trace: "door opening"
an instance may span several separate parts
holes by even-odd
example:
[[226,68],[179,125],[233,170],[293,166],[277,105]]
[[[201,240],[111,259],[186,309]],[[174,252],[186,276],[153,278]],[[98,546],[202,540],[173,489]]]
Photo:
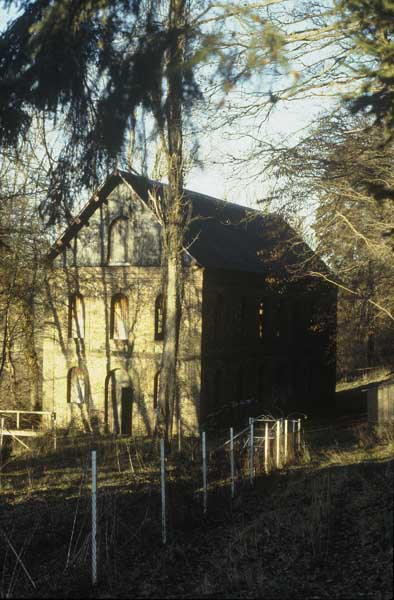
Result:
[[132,431],[132,418],[133,396],[133,391],[131,387],[122,387],[121,390],[121,434],[131,435]]

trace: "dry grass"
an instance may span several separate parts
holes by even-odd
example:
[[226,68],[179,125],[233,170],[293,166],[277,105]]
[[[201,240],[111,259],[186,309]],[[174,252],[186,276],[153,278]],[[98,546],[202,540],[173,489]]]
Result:
[[147,444],[106,440],[98,444],[99,476],[99,587],[93,591],[90,585],[90,498],[88,454],[90,443],[76,439],[61,451],[55,453],[44,447],[37,449],[32,457],[22,456],[12,459],[2,472],[2,501],[1,530],[8,537],[0,539],[0,597],[15,597],[258,598],[392,598],[392,487],[394,436],[391,429],[372,430],[360,426],[350,432],[333,432],[324,444],[309,441],[298,461],[283,471],[257,478],[252,489],[247,480],[237,485],[237,498],[231,503],[228,482],[218,473],[218,485],[210,487],[208,516],[203,516],[199,489],[201,474],[197,453],[193,463],[191,453],[174,455],[169,465],[168,504],[169,543],[165,548],[161,545],[157,455]]

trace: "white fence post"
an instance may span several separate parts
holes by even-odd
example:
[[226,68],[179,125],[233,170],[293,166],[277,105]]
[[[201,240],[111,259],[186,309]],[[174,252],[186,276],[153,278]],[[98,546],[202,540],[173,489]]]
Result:
[[161,505],[162,527],[162,543],[166,544],[167,539],[166,522],[166,509],[165,486],[165,450],[164,439],[160,439],[160,453],[161,475]]
[[249,420],[249,436],[250,458],[250,482],[252,486],[254,482],[254,421],[252,417],[250,417]]
[[281,427],[281,420],[278,419],[276,422],[276,468],[279,469],[280,467],[280,447]]
[[92,515],[91,538],[92,578],[92,584],[94,587],[97,583],[97,471],[96,450],[92,450],[91,455],[92,481],[92,503],[91,507]]
[[234,438],[233,427],[231,427],[230,430],[230,467],[231,489],[231,498],[234,498],[235,494],[235,489],[234,468]]
[[284,421],[284,462],[285,466],[287,464],[288,452],[288,421],[286,418]]
[[269,470],[269,427],[268,422],[265,422],[264,446],[264,461],[265,473],[268,474]]
[[206,448],[206,435],[204,430],[202,433],[202,454],[203,482],[203,503],[204,513],[206,513],[207,509],[207,471]]

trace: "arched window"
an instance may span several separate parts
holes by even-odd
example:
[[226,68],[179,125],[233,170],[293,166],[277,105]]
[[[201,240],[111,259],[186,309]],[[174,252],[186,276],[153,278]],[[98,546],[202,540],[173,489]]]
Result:
[[222,294],[218,293],[216,297],[214,309],[214,313],[213,332],[214,340],[218,341],[222,336],[223,331],[224,313],[224,300]]
[[158,371],[155,375],[154,379],[153,400],[153,408],[157,411],[159,400],[160,378],[160,371]]
[[275,335],[278,339],[283,333],[284,329],[284,304],[282,299],[278,299],[275,305],[274,314],[274,327]]
[[239,302],[237,314],[237,330],[236,332],[239,337],[245,337],[246,333],[245,327],[246,325],[246,298],[242,297]]
[[78,367],[74,367],[69,370],[67,380],[67,399],[68,403],[81,404],[85,402],[86,398],[86,378],[83,369]]
[[78,339],[83,339],[85,336],[85,315],[83,295],[79,294],[70,295],[69,304],[68,335],[69,338]]
[[129,250],[128,219],[125,217],[118,217],[112,221],[109,227],[108,257],[108,262],[115,264],[127,263],[129,258]]
[[263,402],[264,400],[265,384],[265,374],[264,365],[262,364],[258,367],[257,380],[257,391],[258,399],[257,397],[258,402]]
[[257,331],[259,340],[263,339],[264,335],[264,319],[265,317],[264,304],[263,300],[260,300],[258,304],[257,311]]
[[128,298],[122,294],[113,295],[111,302],[110,336],[113,340],[127,340],[128,336]]
[[215,372],[214,379],[214,391],[213,389],[214,394],[213,403],[214,407],[220,407],[222,402],[222,372],[220,369]]
[[237,372],[236,389],[236,403],[241,404],[244,399],[244,370],[242,365],[240,365]]
[[163,295],[161,294],[157,296],[155,303],[155,316],[154,327],[155,325],[154,334],[154,339],[159,341],[164,339],[164,321],[165,320],[164,313],[164,308]]

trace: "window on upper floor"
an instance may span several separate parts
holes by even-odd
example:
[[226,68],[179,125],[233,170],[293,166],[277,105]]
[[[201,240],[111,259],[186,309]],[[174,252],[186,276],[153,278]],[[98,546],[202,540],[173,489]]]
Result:
[[214,387],[213,391],[214,395],[213,402],[213,406],[217,408],[221,406],[222,402],[222,371],[219,369],[215,372],[214,377]]
[[242,365],[240,365],[237,372],[236,387],[236,401],[239,405],[243,402],[244,398],[244,391],[245,393],[244,386],[245,382],[244,381],[244,369]]
[[236,316],[236,333],[238,337],[246,337],[246,312],[247,312],[246,308],[247,306],[246,297],[242,297],[239,301]]
[[155,308],[154,331],[154,339],[158,341],[163,340],[164,336],[165,317],[164,316],[164,304],[163,295],[159,294],[155,301]]
[[75,339],[84,339],[85,335],[85,315],[84,300],[81,294],[77,293],[70,296],[69,301],[68,326],[68,337]]
[[263,339],[264,335],[264,328],[265,312],[264,301],[260,300],[257,307],[257,333],[259,340]]
[[126,296],[122,294],[117,294],[112,297],[111,304],[110,334],[111,339],[118,340],[128,340],[128,300]]
[[74,367],[69,370],[67,380],[67,403],[83,404],[86,400],[86,377],[83,369],[78,367]]
[[129,227],[128,218],[121,216],[113,220],[109,227],[108,240],[108,262],[112,264],[120,264],[127,263],[129,259]]
[[216,342],[221,338],[223,334],[224,312],[224,299],[222,294],[218,293],[215,300],[213,320],[213,337]]
[[257,377],[257,398],[258,402],[263,402],[265,398],[264,399],[265,387],[265,369],[263,364],[260,364],[258,368]]

